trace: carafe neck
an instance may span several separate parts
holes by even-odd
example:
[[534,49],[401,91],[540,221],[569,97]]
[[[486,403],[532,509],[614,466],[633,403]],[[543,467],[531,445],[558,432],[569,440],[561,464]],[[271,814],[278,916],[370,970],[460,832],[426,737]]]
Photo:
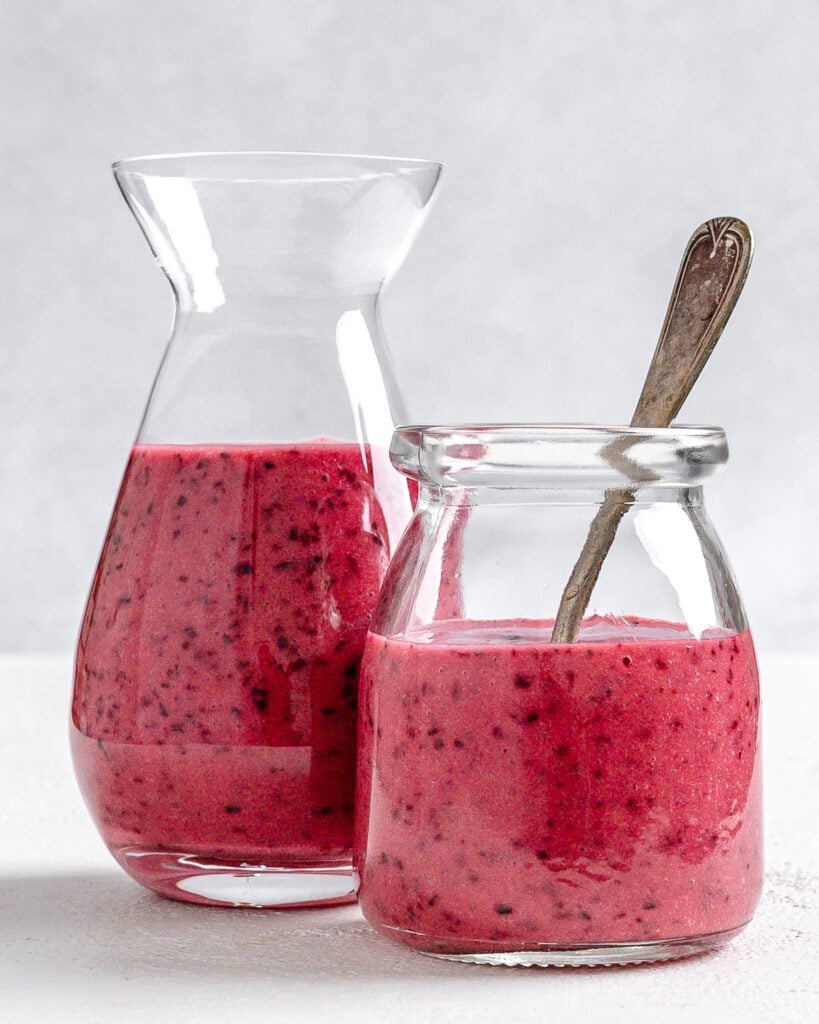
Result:
[[381,332],[376,295],[295,297],[269,296],[249,302],[229,302],[210,314],[179,307],[172,336],[156,380],[138,436],[143,443],[285,443],[302,439],[326,438],[388,447],[394,424],[407,418]]
[[426,161],[305,154],[223,153],[135,159],[115,165],[116,179],[178,300],[173,333],[138,436],[145,443],[198,444],[288,443],[303,440],[332,439],[387,447],[394,422],[406,419],[381,335],[378,312],[379,292],[405,256],[420,226],[441,173],[440,165]]
[[[380,290],[346,294],[340,293],[288,294],[273,290],[233,289],[216,309],[206,310],[189,300],[188,295],[177,296],[173,344],[185,344],[198,337],[213,337],[228,332],[232,338],[251,335],[261,344],[269,344],[278,339],[294,344],[300,342],[336,344],[339,327],[358,317],[377,324]],[[377,335],[369,339],[375,343],[379,341]]]

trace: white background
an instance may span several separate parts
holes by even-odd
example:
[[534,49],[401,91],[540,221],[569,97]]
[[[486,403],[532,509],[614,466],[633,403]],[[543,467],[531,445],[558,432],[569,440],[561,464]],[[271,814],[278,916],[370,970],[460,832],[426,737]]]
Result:
[[711,488],[711,508],[733,560],[758,640],[778,649],[815,645],[819,553],[813,541],[819,485],[815,394],[819,363],[814,307],[819,269],[819,14],[814,0],[645,2],[641,0],[379,0],[107,2],[100,0],[1,0],[0,63],[1,370],[0,550],[0,650],[65,651],[71,647],[119,478],[168,330],[171,294],[109,177],[110,160],[142,153],[207,149],[327,150],[432,157],[449,166],[438,205],[386,298],[385,321],[403,388],[416,419],[626,421],[653,347],[683,245],[698,222],[715,215],[742,215],[756,231],[757,253],[746,293],[682,419],[725,425],[734,453],[727,471]]

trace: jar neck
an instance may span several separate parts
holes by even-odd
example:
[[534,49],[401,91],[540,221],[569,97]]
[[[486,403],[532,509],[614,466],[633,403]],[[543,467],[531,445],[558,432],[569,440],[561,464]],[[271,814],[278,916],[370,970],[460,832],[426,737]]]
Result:
[[[488,487],[443,487],[422,481],[419,492],[419,501],[428,504],[458,509],[488,506],[542,506],[546,508],[556,506],[600,506],[609,492],[606,488],[562,488]],[[688,486],[661,484],[653,487],[641,487],[631,492],[633,496],[630,504],[636,507],[659,504],[680,505],[688,507],[701,507],[704,502],[702,485]]]

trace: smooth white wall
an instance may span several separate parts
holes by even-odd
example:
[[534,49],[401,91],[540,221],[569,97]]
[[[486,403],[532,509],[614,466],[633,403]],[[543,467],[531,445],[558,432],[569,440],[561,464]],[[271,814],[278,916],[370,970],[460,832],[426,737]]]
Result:
[[141,1],[132,5],[89,0],[1,0],[0,50],[1,293],[0,456],[0,649],[61,650],[71,646],[124,461],[167,336],[171,295],[108,174],[111,159],[144,153],[209,149],[317,150],[427,156],[447,162],[447,181],[423,235],[386,297],[385,319],[400,377],[415,418],[426,420],[627,420],[653,347],[684,241],[698,222],[715,215],[742,215],[756,231],[757,253],[746,293],[682,419],[725,425],[734,453],[727,471],[710,489],[710,506],[733,560],[758,639],[768,646],[815,646],[819,564],[814,524],[819,491],[815,397],[819,368],[814,306],[819,269],[819,11],[814,0],[787,2],[496,0]]

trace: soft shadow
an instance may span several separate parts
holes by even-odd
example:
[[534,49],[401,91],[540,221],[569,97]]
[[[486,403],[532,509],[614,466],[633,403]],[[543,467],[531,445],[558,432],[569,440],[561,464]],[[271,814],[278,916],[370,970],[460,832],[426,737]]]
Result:
[[421,957],[379,936],[367,925],[356,907],[284,912],[210,908],[180,904],[151,894],[114,870],[60,875],[0,876],[0,965],[5,975],[21,982],[33,977],[82,976],[88,985],[90,973],[120,978],[185,979],[287,979],[299,980],[409,977],[423,979],[462,975],[463,967]]
[[[54,875],[0,876],[0,981],[21,989],[42,983],[44,976],[51,982],[80,982],[87,992],[91,987],[110,988],[112,982],[149,980],[153,989],[169,984],[194,992],[203,982],[227,980],[268,985],[286,981],[307,991],[317,983],[345,981],[361,983],[435,981],[445,986],[434,991],[454,996],[464,982],[492,988],[501,977],[515,985],[514,991],[522,994],[533,983],[547,983],[553,996],[570,984],[573,992],[585,991],[585,985],[602,983],[600,968],[536,969],[488,968],[426,958],[386,939],[367,926],[357,906],[284,912],[201,907],[179,903],[156,896],[114,870]],[[606,974],[650,975],[684,969],[685,961],[676,964],[607,969]]]

